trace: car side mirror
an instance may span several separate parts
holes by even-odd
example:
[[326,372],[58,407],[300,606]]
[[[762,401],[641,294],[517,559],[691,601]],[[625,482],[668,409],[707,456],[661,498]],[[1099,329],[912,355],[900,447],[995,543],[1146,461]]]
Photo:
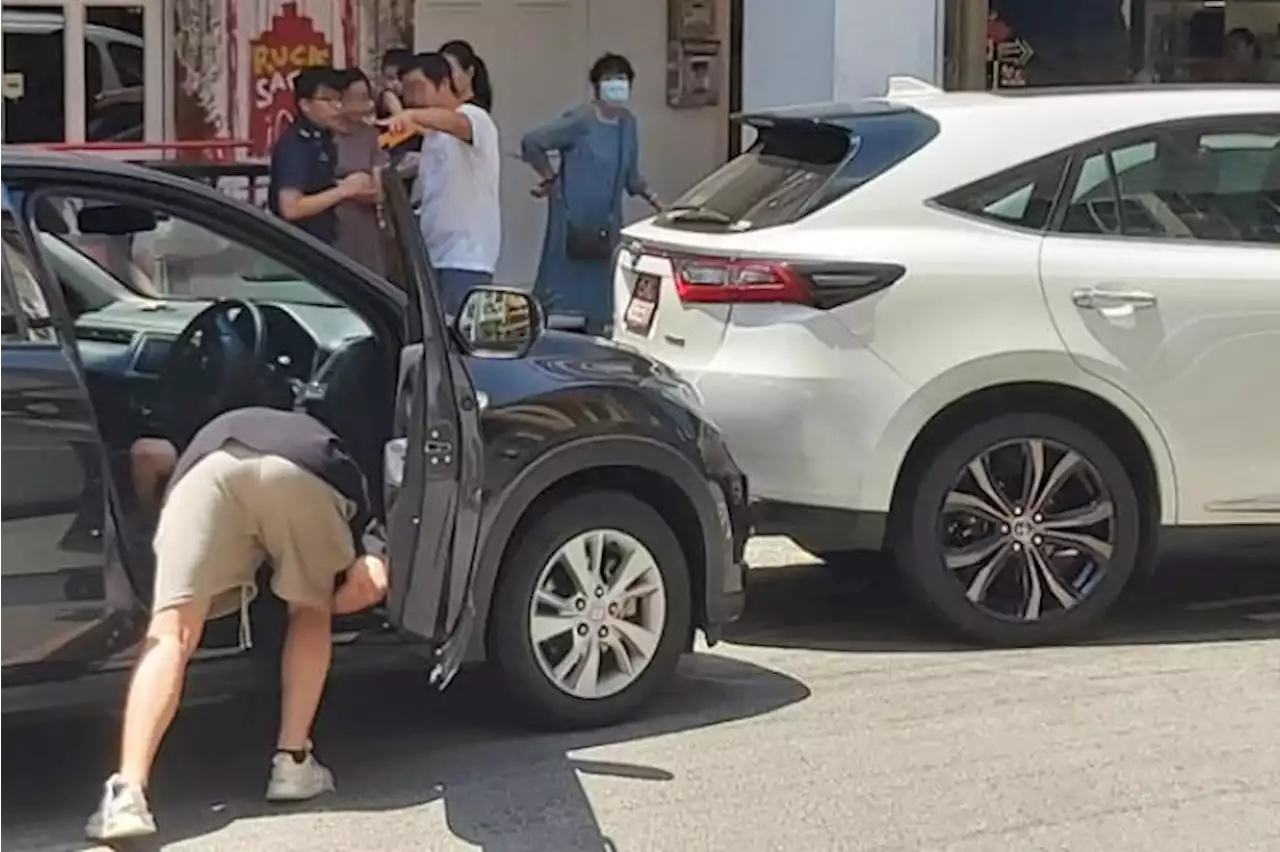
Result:
[[491,286],[478,286],[468,293],[454,321],[454,330],[468,354],[479,357],[496,358],[519,358],[527,354],[542,331],[544,321],[540,305],[533,295],[520,289]]
[[92,234],[121,236],[152,232],[158,225],[158,217],[151,211],[133,206],[112,204],[85,208],[78,213],[77,220],[79,231],[83,234]]

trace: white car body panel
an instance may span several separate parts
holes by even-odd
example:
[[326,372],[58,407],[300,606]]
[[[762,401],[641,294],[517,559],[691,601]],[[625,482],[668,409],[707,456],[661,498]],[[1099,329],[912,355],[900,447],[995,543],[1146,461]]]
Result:
[[[932,141],[887,172],[791,224],[727,233],[660,227],[653,218],[626,229],[615,275],[615,338],[667,362],[696,385],[758,496],[786,503],[887,513],[903,461],[918,432],[940,411],[968,394],[1005,383],[1042,382],[1072,387],[1104,399],[1125,416],[1147,444],[1158,482],[1162,524],[1280,523],[1280,284],[1280,246],[1041,234],[945,210],[929,200],[1023,162],[1129,128],[1198,116],[1280,114],[1280,87],[1256,86],[1004,97],[983,93],[912,94],[901,101],[935,119],[940,131]],[[668,259],[632,253],[635,243],[692,255],[901,265],[907,273],[886,289],[827,311],[789,303],[681,304]],[[1073,291],[1102,283],[1153,292],[1159,306],[1108,316],[1073,304]],[[632,334],[623,322],[636,270],[661,277],[661,296],[649,335]]]

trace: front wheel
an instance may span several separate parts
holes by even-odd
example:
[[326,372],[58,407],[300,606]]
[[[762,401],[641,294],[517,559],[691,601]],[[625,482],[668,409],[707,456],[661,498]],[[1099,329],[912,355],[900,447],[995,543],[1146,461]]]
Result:
[[676,535],[651,506],[623,492],[598,491],[575,496],[545,513],[531,525],[504,559],[491,613],[490,654],[520,711],[537,724],[557,728],[591,728],[617,723],[637,711],[672,674],[690,633],[691,601],[688,565]]
[[1025,645],[1064,640],[1092,624],[1115,603],[1133,574],[1141,545],[1142,512],[1132,479],[1117,455],[1094,433],[1073,421],[1049,414],[1025,413],[998,416],[969,428],[938,449],[909,487],[904,516],[895,519],[895,550],[898,566],[925,604],[951,626],[975,640],[997,645]]

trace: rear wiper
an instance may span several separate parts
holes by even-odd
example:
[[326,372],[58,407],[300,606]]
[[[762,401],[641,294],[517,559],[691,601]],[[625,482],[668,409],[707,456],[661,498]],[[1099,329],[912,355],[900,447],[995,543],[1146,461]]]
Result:
[[735,224],[736,220],[728,215],[713,209],[696,205],[689,205],[670,208],[664,214],[666,219],[670,221],[682,221],[711,223],[729,226]]

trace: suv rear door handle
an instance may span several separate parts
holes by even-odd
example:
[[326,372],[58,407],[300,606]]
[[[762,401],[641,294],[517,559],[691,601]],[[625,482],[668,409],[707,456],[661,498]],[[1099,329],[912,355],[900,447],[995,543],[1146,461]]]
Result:
[[1104,287],[1089,287],[1075,290],[1072,294],[1072,301],[1077,307],[1089,309],[1101,309],[1109,307],[1128,306],[1135,308],[1153,308],[1159,302],[1154,294],[1142,290],[1120,289],[1112,289]]

